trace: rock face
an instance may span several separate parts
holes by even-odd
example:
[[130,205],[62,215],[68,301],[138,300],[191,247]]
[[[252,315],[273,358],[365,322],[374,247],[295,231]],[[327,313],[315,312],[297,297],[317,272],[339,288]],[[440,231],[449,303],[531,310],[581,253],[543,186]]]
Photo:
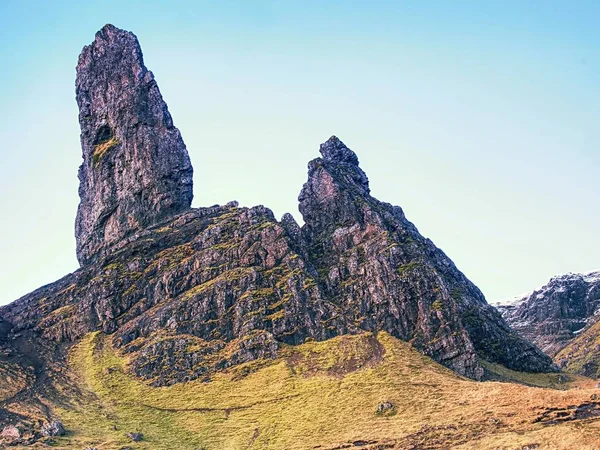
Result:
[[504,317],[519,334],[538,345],[543,351],[552,357],[560,367],[566,371],[592,377],[600,377],[600,284],[600,271],[584,274],[569,274],[553,277],[546,285],[530,294],[515,300],[510,304],[497,306]]
[[511,327],[524,337],[539,346],[544,352],[553,357],[582,332],[587,325],[595,321],[595,316],[600,308],[600,271],[587,274],[568,274],[554,277],[544,286],[528,295],[522,297],[507,305],[499,305],[498,308]]
[[192,168],[186,148],[178,129],[174,127],[173,122],[153,75],[144,65],[142,51],[134,34],[106,24],[97,34],[91,45],[84,47],[77,66],[76,95],[79,111],[83,162],[79,170],[80,185],[79,189],[80,201],[76,222],[77,257],[82,265],[90,263],[114,243],[140,230],[164,220],[189,208],[192,200]]
[[[484,378],[486,362],[499,363],[517,371],[556,371],[551,359],[513,332],[475,286],[455,266],[450,259],[407,220],[401,208],[377,200],[370,195],[369,183],[355,153],[334,136],[321,146],[322,157],[309,162],[308,180],[298,198],[305,224],[301,229],[289,213],[279,222],[266,207],[242,208],[233,202],[224,206],[191,209],[191,167],[179,133],[173,125],[152,76],[144,67],[137,41],[132,34],[107,25],[80,57],[77,81],[84,159],[81,171],[81,201],[77,221],[79,270],[0,309],[0,323],[31,354],[34,341],[62,349],[94,331],[111,337],[105,340],[129,358],[128,371],[158,387],[200,378],[209,381],[214,372],[247,362],[275,358],[282,347],[349,334],[384,331],[409,342],[426,355],[461,374],[476,379]],[[45,371],[40,357],[37,374]]]
[[22,436],[18,428],[13,425],[10,425],[3,428],[2,433],[0,433],[1,437],[10,441],[13,441],[18,439]]

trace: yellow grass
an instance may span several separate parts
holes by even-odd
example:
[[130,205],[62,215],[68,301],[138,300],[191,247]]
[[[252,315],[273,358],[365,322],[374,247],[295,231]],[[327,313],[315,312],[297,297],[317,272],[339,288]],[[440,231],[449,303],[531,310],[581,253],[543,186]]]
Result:
[[[533,422],[548,407],[562,408],[589,400],[595,389],[560,390],[497,382],[478,383],[460,377],[417,352],[407,344],[384,333],[337,338],[324,342],[312,342],[282,349],[281,358],[272,362],[260,362],[216,375],[210,383],[198,381],[161,388],[150,387],[127,374],[127,361],[113,350],[104,335],[89,334],[71,353],[71,367],[78,374],[84,394],[79,404],[55,409],[71,434],[57,442],[57,448],[82,449],[89,445],[101,449],[118,449],[126,445],[136,449],[287,449],[329,449],[359,441],[372,441],[373,445],[356,448],[375,448],[386,443],[397,449],[411,448],[504,449],[519,449],[526,445],[537,444],[543,449],[599,449],[600,445],[598,421],[579,421],[550,426]],[[396,407],[393,415],[377,415],[377,405],[383,401],[391,401]],[[513,372],[512,376],[524,376],[530,384],[549,384],[548,375],[521,375]],[[132,444],[124,435],[132,430],[144,433],[144,441]],[[590,387],[589,381],[580,377],[573,381],[580,387]]]
[[119,144],[118,139],[114,136],[107,141],[94,146],[94,150],[92,156],[93,163],[94,167],[95,167],[107,152],[112,148]]

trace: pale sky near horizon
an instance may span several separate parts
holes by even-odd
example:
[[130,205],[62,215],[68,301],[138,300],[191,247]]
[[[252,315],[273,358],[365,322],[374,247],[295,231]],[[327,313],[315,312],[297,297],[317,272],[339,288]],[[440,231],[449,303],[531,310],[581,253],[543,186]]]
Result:
[[318,145],[334,133],[357,153],[377,199],[400,205],[422,234],[432,239],[484,293],[490,303],[535,289],[557,273],[600,270],[600,214],[598,210],[600,153],[600,1],[356,1],[223,1],[0,1],[0,139],[2,143],[0,171],[0,304],[7,303],[78,268],[73,227],[78,201],[77,169],[81,156],[74,89],[75,67],[80,50],[106,22],[134,32],[139,38],[148,68],[152,71],[188,148],[194,167],[194,207],[237,200],[244,206],[263,204],[273,209],[277,217],[289,211],[300,221],[296,198],[305,180],[307,162],[318,156]]

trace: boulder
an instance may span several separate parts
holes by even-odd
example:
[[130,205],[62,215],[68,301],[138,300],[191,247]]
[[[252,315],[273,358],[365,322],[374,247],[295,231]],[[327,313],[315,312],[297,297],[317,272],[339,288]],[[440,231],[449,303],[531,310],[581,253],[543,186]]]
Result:
[[3,428],[0,437],[10,442],[17,440],[21,438],[21,433],[19,429],[15,426],[13,425],[8,425]]
[[60,421],[53,421],[42,425],[41,429],[41,433],[45,436],[52,437],[59,436],[63,436],[66,432],[66,431],[63,425]]
[[127,437],[133,441],[134,442],[139,442],[143,440],[143,434],[138,432],[129,432],[131,433],[127,433]]

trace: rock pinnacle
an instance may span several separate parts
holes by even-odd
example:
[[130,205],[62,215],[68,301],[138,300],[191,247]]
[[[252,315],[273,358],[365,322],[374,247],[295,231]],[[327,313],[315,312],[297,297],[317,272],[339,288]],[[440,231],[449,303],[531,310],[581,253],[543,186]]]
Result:
[[79,193],[80,199],[75,228],[78,259],[81,265],[85,265],[106,253],[112,244],[142,229],[160,222],[189,208],[192,200],[192,168],[186,148],[179,131],[175,126],[152,73],[144,65],[142,52],[135,34],[106,24],[96,35],[94,41],[83,49],[79,57],[76,80],[76,96],[79,112],[83,161],[79,169]]

